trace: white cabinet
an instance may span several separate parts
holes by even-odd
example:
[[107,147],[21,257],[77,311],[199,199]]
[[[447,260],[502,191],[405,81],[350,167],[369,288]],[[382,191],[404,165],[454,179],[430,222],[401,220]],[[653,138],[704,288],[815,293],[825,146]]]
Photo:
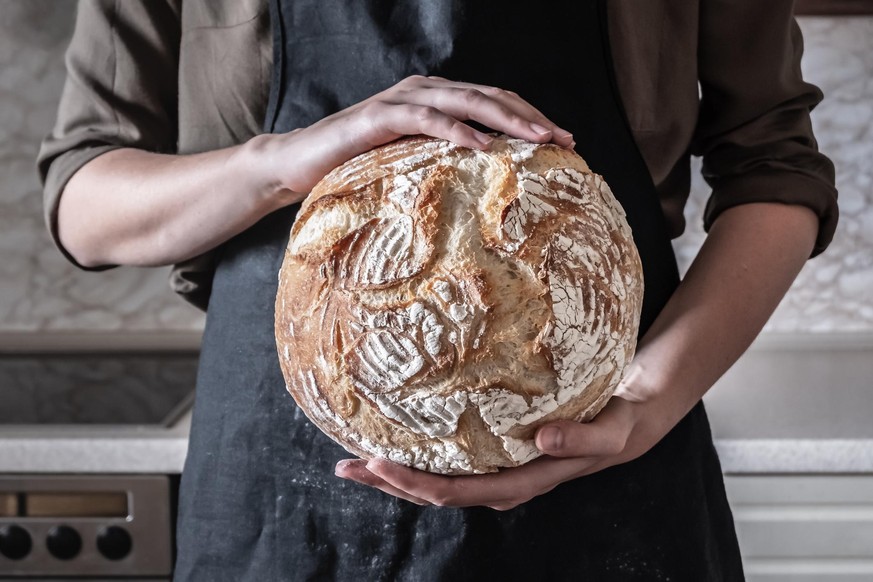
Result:
[[727,475],[725,480],[733,512],[748,582],[873,582],[873,475]]

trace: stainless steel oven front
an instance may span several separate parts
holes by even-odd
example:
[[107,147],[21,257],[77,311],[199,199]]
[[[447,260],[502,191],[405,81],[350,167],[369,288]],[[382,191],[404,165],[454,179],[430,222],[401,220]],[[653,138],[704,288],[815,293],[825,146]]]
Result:
[[169,476],[81,475],[0,475],[0,578],[14,579],[63,578],[137,579],[169,580],[172,572],[173,548],[171,505],[171,484]]
[[197,352],[193,345],[185,347],[157,339],[137,350],[114,338],[40,336],[29,343],[0,336],[0,578],[33,581],[43,579],[111,580],[116,579],[169,580],[173,565],[175,491],[187,441],[187,421],[196,378]]

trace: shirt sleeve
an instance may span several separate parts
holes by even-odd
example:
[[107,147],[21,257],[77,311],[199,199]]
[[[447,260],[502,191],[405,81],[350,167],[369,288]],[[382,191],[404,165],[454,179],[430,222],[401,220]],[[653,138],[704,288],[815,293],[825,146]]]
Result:
[[[111,150],[127,147],[172,154],[177,149],[177,72],[180,35],[179,0],[120,1],[106,0],[81,0],[78,7],[75,30],[66,55],[67,76],[54,129],[42,144],[37,161],[38,170],[44,186],[44,212],[47,225],[55,243],[69,260],[80,267],[60,243],[57,225],[60,196],[67,182],[75,172],[92,159]],[[107,269],[109,265],[92,269]]]
[[823,98],[821,90],[803,80],[800,65],[803,48],[802,36],[793,15],[793,2],[789,0],[768,0],[764,2],[748,2],[744,0],[703,0],[700,4],[700,32],[698,54],[701,106],[699,119],[691,149],[692,153],[703,157],[703,176],[713,189],[704,211],[704,225],[707,231],[723,210],[742,204],[757,202],[776,202],[807,206],[819,216],[819,229],[813,256],[822,252],[832,240],[838,219],[837,197],[833,163],[818,151],[810,120],[810,112]]

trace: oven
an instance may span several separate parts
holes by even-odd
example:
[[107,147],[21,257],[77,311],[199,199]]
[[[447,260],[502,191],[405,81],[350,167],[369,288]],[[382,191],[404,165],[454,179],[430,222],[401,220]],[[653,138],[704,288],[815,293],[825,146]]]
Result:
[[0,475],[0,575],[9,577],[72,576],[113,577],[117,578],[150,576],[159,579],[169,579],[172,569],[172,534],[169,478],[165,476]]
[[197,351],[151,351],[143,352],[36,352],[0,353],[0,579],[21,580],[62,579],[113,580],[169,580],[172,576],[177,483],[187,444],[187,425],[196,375]]

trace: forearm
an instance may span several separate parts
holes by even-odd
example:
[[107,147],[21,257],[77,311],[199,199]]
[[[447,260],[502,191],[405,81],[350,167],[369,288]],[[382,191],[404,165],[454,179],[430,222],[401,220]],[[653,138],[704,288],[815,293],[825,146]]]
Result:
[[741,205],[725,211],[714,224],[703,246],[684,279],[660,315],[640,343],[637,354],[616,394],[633,401],[658,400],[665,411],[663,422],[676,422],[684,416],[725,371],[740,357],[760,331],[786,292],[811,253],[818,228],[817,217],[805,207],[762,203]]
[[271,176],[267,166],[259,157],[266,138],[261,136],[244,145],[193,155],[165,155],[130,149],[115,150],[98,157],[81,168],[71,179],[65,188],[60,202],[58,227],[61,241],[70,253],[83,265],[122,264],[144,266],[171,264],[197,255],[218,245],[252,225],[265,215],[302,197],[281,187]]
[[487,150],[492,138],[462,122],[470,119],[513,136],[540,143],[551,141],[565,147],[573,147],[573,136],[553,123],[518,95],[495,87],[453,82],[436,77],[411,76],[372,97],[291,133],[258,136],[241,146],[201,154],[184,156],[164,155],[129,149],[108,152],[83,166],[66,185],[59,206],[59,233],[62,244],[84,267],[108,264],[156,265],[173,263],[198,255],[248,228],[268,213],[303,198],[325,174],[352,157],[405,135],[423,134],[452,141],[462,146]]

